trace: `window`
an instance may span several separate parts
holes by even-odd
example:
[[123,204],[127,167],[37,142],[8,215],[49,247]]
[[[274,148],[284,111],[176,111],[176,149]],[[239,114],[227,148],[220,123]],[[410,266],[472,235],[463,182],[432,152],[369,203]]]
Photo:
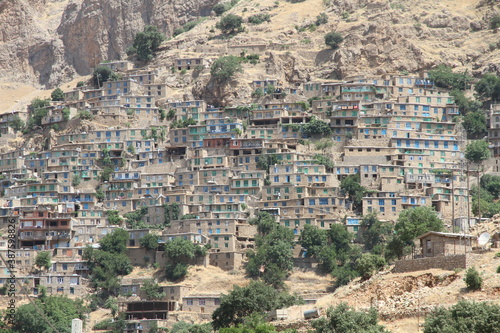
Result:
[[186,302],[187,305],[193,305],[193,300],[191,299],[187,299]]
[[205,305],[205,299],[199,299],[199,305]]

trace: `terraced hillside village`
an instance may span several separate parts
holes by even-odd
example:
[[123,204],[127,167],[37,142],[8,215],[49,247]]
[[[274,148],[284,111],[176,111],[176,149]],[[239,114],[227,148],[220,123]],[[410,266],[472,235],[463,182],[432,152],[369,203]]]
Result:
[[0,3],[0,23],[4,35],[0,45],[0,219],[0,300],[2,332],[73,332],[82,332],[204,332],[221,331],[410,332],[499,332],[495,320],[500,312],[500,136],[500,39],[500,5],[492,0],[423,0],[417,3],[406,0],[280,0],[184,1],[18,0]]

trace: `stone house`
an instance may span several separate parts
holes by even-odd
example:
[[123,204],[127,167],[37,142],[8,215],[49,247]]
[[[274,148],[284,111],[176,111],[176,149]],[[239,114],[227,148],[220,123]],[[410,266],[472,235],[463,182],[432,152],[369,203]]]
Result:
[[472,235],[429,231],[417,237],[417,240],[419,240],[421,251],[420,255],[423,257],[433,257],[455,255],[468,253],[472,251],[472,248],[475,244],[477,237]]

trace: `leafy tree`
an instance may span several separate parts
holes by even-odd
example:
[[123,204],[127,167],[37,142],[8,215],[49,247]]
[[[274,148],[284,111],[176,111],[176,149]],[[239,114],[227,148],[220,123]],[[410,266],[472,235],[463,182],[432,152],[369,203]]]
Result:
[[316,154],[313,156],[313,160],[315,164],[318,164],[323,165],[326,167],[326,171],[329,172],[333,171],[334,165],[335,165],[333,161],[331,159],[324,155],[320,154]]
[[118,228],[113,231],[113,232],[106,235],[99,242],[100,246],[100,250],[111,253],[122,254],[126,253],[126,249],[127,243],[129,236],[128,232],[124,229]]
[[367,312],[356,311],[345,303],[341,303],[337,307],[328,309],[326,318],[324,317],[313,321],[312,325],[316,333],[384,333],[388,333],[383,326],[378,325],[378,314],[376,309],[372,308]]
[[188,265],[183,263],[167,263],[166,266],[165,270],[166,278],[172,281],[176,281],[182,279],[187,275],[188,271]]
[[172,333],[212,333],[212,327],[210,323],[200,324],[192,324],[182,321],[180,321],[175,323],[170,331]]
[[292,230],[288,228],[279,225],[274,222],[274,217],[266,213],[261,213],[259,223],[257,226],[259,233],[256,237],[256,252],[249,252],[249,260],[246,268],[247,272],[250,276],[256,278],[261,276],[265,283],[272,285],[278,288],[283,287],[283,281],[289,274],[293,268],[292,249],[294,242],[294,235]]
[[487,142],[483,140],[477,140],[470,142],[466,147],[465,153],[465,157],[468,161],[472,162],[479,163],[490,158],[490,153],[489,146],[488,142]]
[[331,128],[328,123],[316,118],[312,118],[309,122],[310,123],[305,124],[302,129],[304,134],[308,137],[315,136],[321,136],[330,135],[332,132]]
[[56,88],[56,89],[52,91],[51,96],[51,100],[54,101],[62,101],[64,100],[64,96],[63,92],[60,88]]
[[221,30],[223,34],[224,33],[233,33],[237,30],[241,29],[241,26],[243,22],[243,18],[240,16],[232,14],[228,14],[221,18],[221,20],[216,24],[216,28]]
[[34,98],[28,107],[29,115],[28,120],[26,126],[23,130],[27,133],[32,130],[37,126],[41,126],[42,121],[43,117],[48,116],[48,110],[46,107],[50,105],[50,100],[46,99]]
[[477,82],[475,86],[475,90],[479,98],[486,100],[497,101],[500,97],[500,79],[496,74],[487,73]]
[[[46,296],[43,301],[39,299],[33,300],[37,307],[32,303],[25,304],[18,307],[14,319],[14,324],[12,328],[15,332],[41,332],[46,333],[67,332],[71,332],[71,323],[72,319],[79,318],[84,320],[85,309],[82,300],[73,300],[63,296]],[[45,315],[40,316],[39,310]]]
[[359,275],[364,279],[369,279],[375,272],[379,270],[385,266],[385,262],[384,258],[378,255],[366,253],[361,255],[361,257],[357,259],[355,263],[356,265],[356,269]]
[[179,205],[176,203],[172,203],[174,204],[163,204],[162,206],[164,210],[164,226],[168,226],[170,225],[170,221],[179,219],[180,211]]
[[466,72],[461,73],[457,73],[453,72],[452,68],[444,65],[439,65],[439,66],[429,71],[429,78],[434,82],[436,86],[449,89],[453,89],[464,90],[468,88],[472,79]]
[[256,165],[258,169],[265,170],[269,173],[269,166],[273,166],[279,162],[277,155],[271,154],[266,154],[264,155],[260,155]]
[[94,117],[90,111],[86,110],[80,110],[77,115],[76,117],[81,119],[84,120],[90,120],[94,119]]
[[152,59],[161,44],[165,40],[165,36],[159,32],[157,27],[149,25],[146,25],[142,32],[137,33],[134,39],[133,45],[127,51],[127,55],[137,55],[138,59],[144,61],[148,61]]
[[252,225],[257,225],[257,230],[259,235],[261,236],[265,236],[269,234],[275,229],[277,224],[273,216],[267,212],[260,211],[256,217],[247,221]]
[[80,185],[83,179],[81,175],[80,174],[76,174],[72,176],[72,180],[71,181],[73,187],[76,187]]
[[117,74],[115,73],[109,68],[105,66],[99,66],[94,69],[91,79],[91,81],[94,86],[99,88],[103,86],[103,83],[109,81],[118,79],[117,78]]
[[16,115],[10,123],[9,121],[9,126],[16,131],[22,131],[24,128],[26,124],[25,123],[20,117]]
[[212,64],[211,69],[211,76],[215,79],[220,82],[225,82],[232,78],[236,73],[242,71],[242,67],[239,58],[234,56],[225,56],[219,58]]
[[118,225],[122,223],[123,222],[123,218],[119,215],[119,211],[117,210],[110,210],[106,211],[107,218],[109,223],[113,225]]
[[215,13],[217,16],[221,16],[223,13],[227,11],[227,7],[226,5],[222,3],[219,3],[215,5],[214,6],[212,9]]
[[276,327],[272,325],[265,320],[263,315],[252,315],[246,318],[245,318],[243,323],[236,326],[227,327],[219,329],[219,333],[272,333],[277,332]]
[[148,251],[157,249],[158,245],[159,236],[154,234],[148,233],[150,234],[145,235],[140,241],[140,245],[148,250]]
[[482,104],[482,103],[476,100],[473,100],[466,97],[463,91],[456,89],[455,89],[450,92],[451,97],[452,96],[453,96],[455,104],[459,106],[459,110],[462,115],[466,115],[470,112],[481,112]]
[[360,185],[360,176],[358,172],[358,174],[350,175],[342,179],[340,186],[341,191],[346,194],[353,205],[352,210],[360,210],[362,205],[362,199],[367,189]]
[[465,280],[467,288],[471,290],[479,290],[482,288],[483,280],[479,273],[474,267],[470,267],[467,271],[466,273]]
[[488,131],[486,123],[486,118],[484,113],[480,111],[476,112],[470,112],[466,114],[463,118],[463,126],[467,132],[467,137],[470,139],[478,139],[482,138],[488,134]]
[[165,297],[165,293],[161,292],[161,288],[155,280],[151,279],[149,280],[145,280],[142,285],[141,287],[141,291],[145,294],[147,300],[157,300],[161,299]]
[[142,206],[141,208],[134,211],[129,212],[123,215],[126,219],[127,226],[132,229],[140,228],[144,228],[145,224],[143,223],[143,219],[148,213],[148,207],[146,206]]
[[303,248],[307,249],[307,257],[316,257],[321,251],[328,243],[328,231],[320,229],[318,227],[306,224],[299,238],[299,242]]
[[113,297],[109,297],[106,301],[104,307],[111,310],[112,317],[115,318],[118,313],[119,310],[117,298]]
[[411,209],[403,210],[399,215],[397,223],[395,225],[395,230],[399,238],[407,245],[412,245],[415,238],[424,233],[430,231],[442,231],[444,228],[444,224],[439,218],[434,210],[425,206],[422,206]]
[[300,299],[285,292],[281,292],[261,282],[253,281],[245,287],[234,286],[234,289],[227,295],[222,296],[219,308],[214,311],[212,315],[213,322],[212,323],[214,329],[218,330],[222,328],[243,323],[244,318],[256,313],[264,314],[266,312],[300,303]]
[[85,82],[83,81],[78,81],[76,87],[81,87],[85,86]]
[[493,175],[489,174],[486,174],[481,177],[480,184],[480,186],[486,190],[493,197],[492,200],[500,198],[500,176]]
[[325,40],[325,44],[334,50],[339,48],[339,47],[343,40],[343,38],[341,34],[337,32],[330,32],[326,34],[324,38]]
[[187,266],[194,258],[206,255],[206,248],[200,246],[191,242],[188,240],[180,238],[176,238],[165,244],[165,254],[168,259],[168,263],[166,266],[166,275],[169,280],[177,280],[183,278],[187,273]]
[[360,233],[362,241],[364,245],[365,250],[379,254],[383,254],[385,244],[391,236],[393,232],[393,228],[391,224],[386,222],[381,222],[374,213],[370,213],[372,214],[365,215],[362,221]]
[[490,304],[486,302],[477,302],[460,300],[458,303],[447,309],[442,307],[436,309],[426,318],[424,326],[424,333],[462,332],[473,333],[499,333],[499,328],[498,323],[500,316],[500,306],[494,304]]
[[46,270],[47,270],[52,267],[51,260],[51,255],[49,251],[43,251],[38,253],[35,259],[35,265]]
[[62,112],[63,116],[63,120],[66,121],[68,121],[70,118],[70,112],[71,112],[69,108],[63,108]]

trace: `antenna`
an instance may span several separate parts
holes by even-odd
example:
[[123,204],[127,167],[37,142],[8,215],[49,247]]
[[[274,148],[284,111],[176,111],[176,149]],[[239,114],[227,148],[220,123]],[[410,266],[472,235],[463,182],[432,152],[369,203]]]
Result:
[[490,234],[488,232],[484,232],[479,236],[478,240],[478,244],[482,246],[486,244],[487,244],[490,239]]

